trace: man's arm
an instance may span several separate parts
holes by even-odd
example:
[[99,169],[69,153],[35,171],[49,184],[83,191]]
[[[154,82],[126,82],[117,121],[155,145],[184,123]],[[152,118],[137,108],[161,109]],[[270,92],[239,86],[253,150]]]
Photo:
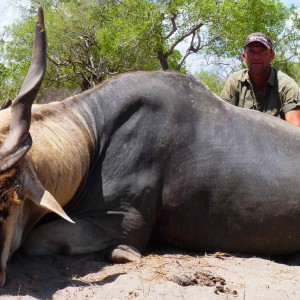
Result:
[[279,92],[279,94],[282,100],[282,109],[285,116],[285,120],[288,122],[293,124],[297,126],[300,126],[300,88],[299,86],[292,78],[285,74],[280,71],[277,74],[278,78]]
[[295,125],[300,126],[300,107],[297,107],[289,111],[285,114],[285,119],[286,121]]
[[236,85],[234,82],[234,81],[231,76],[227,79],[227,80],[222,91],[220,95],[221,98],[227,102],[233,105],[236,105]]

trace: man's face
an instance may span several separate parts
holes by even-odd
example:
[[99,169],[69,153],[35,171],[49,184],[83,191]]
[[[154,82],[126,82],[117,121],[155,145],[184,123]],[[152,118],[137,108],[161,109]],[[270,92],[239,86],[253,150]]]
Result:
[[246,46],[242,55],[242,57],[246,63],[249,69],[249,73],[258,75],[260,74],[264,74],[269,71],[271,63],[274,58],[275,54],[274,51],[271,50],[267,48],[262,44],[258,42],[253,42]]

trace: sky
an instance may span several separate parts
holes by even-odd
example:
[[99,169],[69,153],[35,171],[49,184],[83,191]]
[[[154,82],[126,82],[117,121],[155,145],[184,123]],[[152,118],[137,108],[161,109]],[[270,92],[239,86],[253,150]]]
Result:
[[286,1],[282,1],[285,5],[289,5],[293,4],[299,6],[300,6],[300,0],[284,0]]
[[15,20],[16,16],[16,14],[14,14],[14,10],[9,4],[10,1],[8,0],[0,0],[0,33],[2,33],[3,29],[4,26],[9,24]]

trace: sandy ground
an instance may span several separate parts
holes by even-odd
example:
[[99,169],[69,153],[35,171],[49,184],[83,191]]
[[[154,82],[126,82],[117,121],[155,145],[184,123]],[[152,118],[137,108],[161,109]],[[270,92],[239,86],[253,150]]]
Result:
[[300,255],[282,259],[248,256],[235,256],[222,253],[201,254],[182,252],[172,249],[154,249],[145,255],[140,263],[117,264],[113,265],[99,260],[97,255],[36,257],[31,257],[20,254],[15,254],[9,263],[7,281],[4,287],[0,291],[0,299],[115,299],[203,299],[207,300],[212,299],[238,299],[273,300],[300,299]]

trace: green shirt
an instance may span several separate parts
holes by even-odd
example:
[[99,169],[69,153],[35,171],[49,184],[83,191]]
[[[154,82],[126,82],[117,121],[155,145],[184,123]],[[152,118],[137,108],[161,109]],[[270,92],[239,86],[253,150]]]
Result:
[[292,78],[280,71],[279,72],[274,68],[272,67],[270,75],[263,94],[259,98],[259,94],[255,95],[254,90],[249,78],[248,69],[245,69],[231,74],[225,84],[220,96],[226,101],[234,105],[246,108],[258,110],[275,116],[279,116],[283,117],[284,114],[298,106],[300,106],[300,89],[296,82]]

